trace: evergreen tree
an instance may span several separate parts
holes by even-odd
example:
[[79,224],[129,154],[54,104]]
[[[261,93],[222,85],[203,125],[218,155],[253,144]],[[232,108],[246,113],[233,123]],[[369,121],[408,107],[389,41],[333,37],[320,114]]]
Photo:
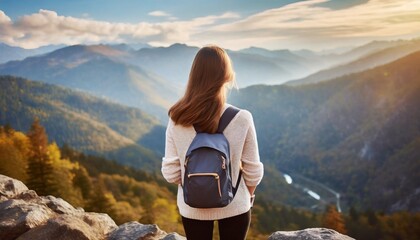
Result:
[[29,137],[31,154],[30,154],[27,172],[28,176],[28,182],[27,184],[29,188],[34,190],[40,195],[57,195],[57,189],[54,183],[53,174],[53,165],[52,161],[48,158],[48,138],[46,134],[45,130],[40,124],[38,119],[35,119],[27,135]]
[[116,201],[112,193],[108,192],[103,184],[100,179],[98,179],[95,185],[96,185],[94,192],[89,201],[86,207],[86,210],[89,211],[109,214],[111,217],[115,216],[115,212],[114,208]]
[[84,202],[83,196],[80,188],[76,187],[74,183],[75,175],[74,171],[80,168],[79,163],[74,163],[66,159],[62,159],[61,156],[60,150],[55,142],[48,145],[48,152],[47,150],[49,160],[51,161],[54,167],[53,172],[53,176],[54,186],[57,187],[57,193],[56,197],[59,197],[65,199],[74,206],[83,206]]
[[78,168],[73,170],[74,176],[73,182],[74,186],[79,188],[81,191],[82,195],[84,199],[88,199],[91,197],[92,193],[93,185],[92,187],[92,182],[88,173],[86,169],[82,166],[81,166]]
[[336,209],[334,205],[328,205],[326,211],[324,214],[322,223],[324,227],[328,228],[333,229],[343,234],[346,234],[346,229],[344,220],[342,216]]

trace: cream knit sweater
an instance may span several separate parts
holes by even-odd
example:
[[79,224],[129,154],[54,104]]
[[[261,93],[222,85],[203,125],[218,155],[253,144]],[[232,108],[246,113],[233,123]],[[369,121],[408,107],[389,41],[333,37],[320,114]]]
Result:
[[[263,165],[260,161],[256,133],[252,116],[250,112],[246,110],[241,110],[225,129],[224,134],[230,145],[230,150],[232,173],[232,183],[235,187],[238,176],[241,163],[243,171],[242,178],[239,188],[232,202],[228,206],[221,208],[201,209],[189,207],[184,201],[182,185],[184,173],[184,162],[186,153],[188,148],[196,134],[193,126],[187,127],[176,125],[170,118],[166,131],[165,157],[163,157],[162,166],[161,170],[164,177],[168,182],[178,184],[177,204],[181,215],[187,218],[201,220],[214,220],[226,218],[238,215],[246,212],[251,208],[250,199],[250,194],[246,186],[257,186],[260,182],[263,176]],[[225,109],[230,105],[225,104]]]

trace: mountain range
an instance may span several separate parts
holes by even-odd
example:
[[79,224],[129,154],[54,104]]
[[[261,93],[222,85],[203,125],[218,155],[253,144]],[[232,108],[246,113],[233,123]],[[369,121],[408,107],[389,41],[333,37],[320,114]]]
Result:
[[22,60],[28,57],[36,55],[39,55],[53,51],[60,48],[64,47],[64,45],[52,45],[41,47],[34,49],[26,49],[18,47],[10,46],[6,44],[2,43],[0,43],[0,64],[15,60]]
[[420,107],[420,69],[417,64],[420,60],[420,52],[415,52],[391,63],[361,72],[347,75],[319,83],[296,86],[279,85],[275,86],[254,85],[231,94],[230,99],[233,104],[248,109],[253,113],[259,137],[260,151],[265,162],[274,165],[280,170],[298,173],[317,181],[321,182],[342,193],[341,199],[354,206],[363,206],[386,211],[410,210],[418,212],[420,203],[416,184],[420,181],[420,166],[418,160],[420,153]]
[[179,94],[176,88],[169,82],[162,79],[150,72],[148,72],[137,66],[131,65],[120,59],[129,59],[129,52],[124,51],[111,47],[102,45],[88,46],[77,45],[59,49],[47,54],[27,58],[22,61],[14,61],[6,63],[0,66],[0,73],[5,74],[19,76],[31,79],[86,91],[97,96],[105,97],[126,105],[136,107],[140,107],[145,111],[157,116],[161,119],[165,119],[167,109],[170,103],[174,101]]
[[17,130],[26,132],[35,118],[39,119],[42,125],[46,126],[46,130],[50,140],[55,142],[60,146],[67,144],[83,152],[102,155],[117,160],[121,163],[150,170],[156,170],[160,160],[158,154],[163,152],[163,142],[155,141],[156,135],[160,139],[164,138],[164,129],[159,123],[158,119],[138,109],[121,105],[102,98],[95,97],[83,92],[35,81],[9,76],[0,76],[0,125],[9,124]]
[[[143,46],[137,50],[132,45],[120,44],[118,45],[79,45],[64,47],[50,52],[28,57],[23,60],[10,61],[0,65],[0,74],[18,76],[30,79],[86,91],[96,96],[105,97],[122,104],[139,108],[157,117],[163,125],[167,123],[167,109],[180,97],[188,79],[189,69],[198,48],[179,43],[168,47],[157,47]],[[331,53],[322,55],[308,50],[302,51],[277,50],[273,51],[255,47],[236,51],[228,51],[234,65],[239,87],[244,87],[257,84],[280,84],[289,80],[311,75],[303,79],[289,83],[294,85],[309,82],[320,81],[331,77],[364,70],[370,67],[389,62],[412,52],[420,47],[419,40],[407,40],[380,42],[373,42],[348,51],[343,53]],[[32,51],[1,44],[5,56],[13,57],[23,51],[27,54]],[[49,48],[33,49],[32,54],[44,51]],[[342,65],[328,70],[321,70],[327,68]]]
[[[382,42],[374,42],[345,52],[321,54],[307,50],[298,51],[280,50],[272,51],[259,48],[252,48],[228,52],[233,61],[239,86],[247,86],[231,93],[228,100],[238,106],[248,109],[253,113],[257,129],[262,159],[269,166],[268,177],[262,184],[265,196],[289,203],[298,202],[286,198],[284,194],[297,195],[292,190],[284,190],[287,185],[279,171],[297,173],[322,183],[342,193],[341,198],[350,205],[370,207],[385,211],[409,210],[417,211],[419,206],[417,188],[419,166],[416,160],[420,153],[418,121],[420,114],[416,107],[420,103],[419,92],[420,74],[416,63],[420,62],[419,39]],[[168,47],[135,49],[127,45],[115,45],[69,46],[51,52],[1,64],[0,73],[28,78],[6,76],[0,77],[0,124],[8,123],[18,130],[27,131],[32,120],[37,116],[46,128],[49,136],[60,145],[66,143],[79,150],[89,153],[101,154],[125,164],[154,171],[158,170],[163,151],[165,125],[167,121],[167,109],[180,95],[188,77],[188,72],[197,48],[178,43]],[[311,75],[305,80],[279,84],[291,79]]]
[[379,44],[378,48],[368,51],[371,44],[367,45],[363,48],[357,48],[352,51],[354,56],[360,55],[360,53],[365,53],[355,60],[341,65],[319,71],[304,78],[290,81],[284,84],[293,86],[310,83],[314,83],[327,80],[349,74],[362,71],[371,68],[391,62],[416,51],[420,51],[420,39],[416,39],[409,41],[401,41],[391,42],[388,44]]

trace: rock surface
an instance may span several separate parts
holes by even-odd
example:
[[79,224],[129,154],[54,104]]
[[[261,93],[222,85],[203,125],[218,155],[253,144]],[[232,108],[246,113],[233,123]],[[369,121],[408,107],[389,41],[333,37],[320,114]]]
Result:
[[19,194],[28,190],[28,188],[21,181],[14,179],[8,177],[0,174],[0,196],[3,196],[7,198],[13,198]]
[[107,214],[89,213],[82,213],[78,213],[73,215],[66,215],[62,214],[50,219],[47,223],[31,229],[19,237],[18,240],[33,240],[56,239],[69,239],[86,240],[93,239],[98,240],[103,239],[110,232],[117,228],[113,220]]
[[164,238],[167,234],[158,228],[157,225],[144,225],[140,223],[136,222],[129,222],[119,226],[116,230],[111,233],[108,238],[110,240],[132,240],[136,239],[158,240]]
[[298,231],[279,231],[272,234],[268,239],[269,240],[354,240],[354,239],[346,235],[341,234],[333,230],[324,228],[308,228],[310,229],[306,229]]
[[141,240],[185,240],[186,238],[174,233],[168,234],[160,229],[157,225],[146,225],[135,222],[125,223],[118,227],[112,219],[106,214],[85,212],[80,208],[75,208],[63,199],[52,196],[38,196],[35,191],[28,189],[22,182],[0,174],[0,240],[54,240],[58,239],[67,240]]
[[[163,231],[156,225],[147,225],[136,222],[130,222],[117,226],[113,220],[106,214],[85,212],[82,208],[75,208],[63,199],[52,196],[38,196],[35,191],[28,189],[22,182],[0,174],[0,240],[53,240],[57,239],[68,240],[178,240],[185,240],[186,238],[176,233],[167,233]],[[321,228],[313,228],[299,231],[287,232],[278,231],[269,236],[269,240],[308,240],[315,239],[348,240],[352,238],[329,229]]]
[[43,205],[36,204],[19,199],[10,199],[0,203],[0,239],[14,239],[32,228],[39,226],[47,222],[54,214],[52,210],[47,207]]

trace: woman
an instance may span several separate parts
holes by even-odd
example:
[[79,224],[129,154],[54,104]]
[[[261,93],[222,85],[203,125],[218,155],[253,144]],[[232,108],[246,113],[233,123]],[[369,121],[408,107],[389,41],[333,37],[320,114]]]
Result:
[[166,131],[166,137],[165,156],[162,163],[162,174],[168,182],[178,184],[177,204],[180,212],[187,239],[192,240],[198,239],[203,240],[212,239],[214,220],[218,221],[219,231],[221,240],[245,239],[250,224],[252,203],[255,189],[262,179],[263,173],[263,165],[260,161],[259,157],[256,133],[251,113],[246,110],[240,110],[225,129],[223,133],[229,142],[233,183],[235,187],[239,172],[242,166],[242,179],[235,196],[231,203],[225,207],[219,208],[193,208],[186,204],[184,200],[182,185],[183,183],[185,156],[188,148],[196,134],[193,125],[202,132],[215,133],[221,116],[225,109],[230,105],[226,103],[226,91],[228,87],[235,85],[234,74],[230,60],[227,54],[222,48],[215,46],[208,46],[200,49],[195,57],[189,76],[189,80],[185,94],[169,111],[169,121]]

